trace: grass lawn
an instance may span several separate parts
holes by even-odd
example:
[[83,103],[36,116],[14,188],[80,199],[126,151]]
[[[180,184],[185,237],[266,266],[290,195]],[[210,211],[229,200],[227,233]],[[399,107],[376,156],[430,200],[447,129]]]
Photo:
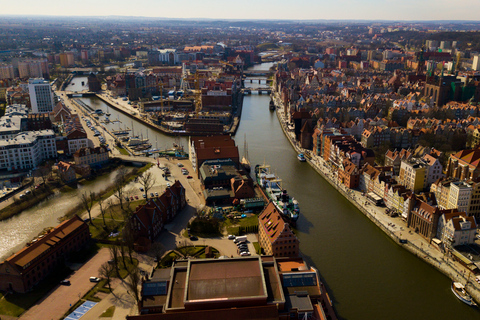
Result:
[[261,253],[261,247],[258,242],[254,242],[252,243],[255,249],[256,253],[260,255]]
[[11,294],[7,294],[4,298],[0,300],[0,314],[17,317],[27,310],[46,295],[50,291],[59,284],[59,282],[68,276],[71,271],[65,268],[54,272],[34,287],[33,291],[23,294],[17,293]]
[[110,307],[103,312],[100,316],[101,317],[113,317],[115,310],[115,306],[112,306]]
[[170,251],[169,253],[165,255],[159,263],[159,267],[162,268],[169,268],[171,267],[174,260],[181,258],[180,256],[173,251]]
[[129,153],[126,149],[118,147],[117,145],[116,148],[116,149],[120,151],[119,152],[123,155],[127,155],[128,157]]
[[243,227],[254,226],[258,225],[258,216],[254,215],[249,217],[238,219],[226,219],[223,223],[223,228],[225,228],[226,229],[228,234],[239,235],[238,228],[239,227]]

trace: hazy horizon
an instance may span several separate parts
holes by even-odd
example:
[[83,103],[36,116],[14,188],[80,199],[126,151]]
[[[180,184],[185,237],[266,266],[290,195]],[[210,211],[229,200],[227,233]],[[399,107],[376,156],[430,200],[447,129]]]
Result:
[[79,2],[69,2],[68,6],[52,0],[37,1],[31,0],[24,0],[21,6],[13,6],[11,3],[3,6],[1,15],[26,16],[90,17],[124,17],[178,19],[267,20],[345,20],[380,21],[478,21],[479,17],[476,13],[480,11],[480,0],[464,0],[460,3],[444,0],[405,0],[401,2],[389,0],[338,0],[334,3],[323,0],[314,1],[308,0],[299,0],[292,3],[285,0],[262,0],[258,1],[246,0],[236,3],[228,3],[218,0],[207,0],[202,2],[189,0],[184,0],[179,3],[172,1],[140,0],[133,2],[122,0],[118,0],[114,3],[110,1],[100,0],[86,0]]

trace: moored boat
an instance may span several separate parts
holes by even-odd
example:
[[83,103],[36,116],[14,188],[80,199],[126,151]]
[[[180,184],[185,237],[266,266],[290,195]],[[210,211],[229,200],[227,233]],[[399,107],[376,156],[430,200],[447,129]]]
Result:
[[270,165],[255,165],[255,173],[258,184],[268,199],[272,201],[276,207],[282,214],[285,219],[293,224],[298,220],[300,213],[299,202],[289,195],[286,190],[282,188],[281,181],[276,175],[270,172]]
[[273,111],[275,110],[275,105],[273,101],[274,100],[270,100],[269,107],[270,110]]
[[474,306],[476,305],[472,298],[471,297],[466,291],[464,285],[459,282],[452,282],[451,289],[452,291],[459,300],[466,304],[470,306]]

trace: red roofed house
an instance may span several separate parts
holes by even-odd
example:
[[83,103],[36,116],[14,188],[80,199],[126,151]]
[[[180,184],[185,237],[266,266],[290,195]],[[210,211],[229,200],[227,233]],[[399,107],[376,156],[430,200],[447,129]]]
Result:
[[455,177],[461,180],[465,180],[469,179],[476,180],[480,174],[480,170],[479,166],[480,162],[480,148],[475,149],[471,149],[463,150],[455,154],[450,155],[447,166],[446,173],[447,171],[446,177]]
[[464,212],[459,212],[455,209],[450,210],[444,210],[445,213],[441,216],[437,233],[437,238],[441,240],[449,247],[472,244],[475,242],[475,237],[477,225],[474,216],[469,216]]
[[78,251],[91,239],[88,226],[83,220],[76,215],[72,218],[65,221],[45,234],[30,242],[22,249],[8,258],[0,264],[0,290],[24,293],[29,291],[39,282],[58,267],[62,265],[69,255]]
[[60,161],[57,165],[58,171],[58,175],[60,176],[61,180],[68,183],[73,181],[76,180],[76,173],[73,165],[67,162]]
[[264,249],[266,255],[272,255],[276,257],[297,257],[299,254],[299,241],[291,229],[288,223],[284,221],[280,213],[276,208],[273,202],[270,202],[259,216],[259,229],[258,234],[260,246]]
[[145,205],[137,207],[136,211],[131,218],[132,226],[135,230],[137,241],[136,239],[135,249],[141,251],[148,250],[150,244],[160,233],[163,229],[165,223],[172,220],[186,205],[185,190],[181,183],[177,180],[172,186],[167,188],[164,193],[158,197],[149,199]]

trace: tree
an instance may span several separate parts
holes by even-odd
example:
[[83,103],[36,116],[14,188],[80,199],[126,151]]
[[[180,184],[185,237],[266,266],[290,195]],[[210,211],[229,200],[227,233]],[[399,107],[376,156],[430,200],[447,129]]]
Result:
[[104,204],[104,199],[101,197],[98,198],[98,202],[100,210],[100,211],[103,221],[103,226],[106,226],[105,215],[107,207],[105,203]]
[[47,188],[47,182],[50,177],[51,177],[52,173],[52,166],[48,163],[47,162],[44,166],[40,166],[37,170],[36,169],[35,176],[40,178],[41,179],[45,189]]
[[134,266],[136,267],[133,267],[127,280],[126,283],[129,293],[133,296],[137,304],[139,304],[138,303],[140,299],[140,292],[139,287],[141,283],[141,276],[138,267]]
[[122,167],[118,169],[117,174],[115,178],[114,195],[118,200],[120,205],[122,211],[124,209],[125,189],[125,184],[127,180],[128,170],[124,167]]
[[93,206],[95,199],[95,194],[92,190],[88,195],[85,191],[81,196],[81,201],[82,205],[89,215],[90,222],[93,226],[93,221],[91,215],[91,210]]
[[151,171],[147,171],[149,172],[145,172],[140,176],[139,177],[139,181],[143,188],[145,193],[146,199],[148,199],[148,191],[154,186],[156,182],[155,177]]
[[134,229],[132,225],[131,219],[127,219],[125,225],[123,229],[123,239],[126,247],[127,247],[130,260],[131,263],[133,263],[133,255],[135,239],[135,234]]
[[157,262],[159,262],[161,259],[165,251],[165,249],[163,245],[159,242],[154,242],[151,247],[151,250]]
[[117,245],[113,245],[109,247],[111,257],[113,261],[113,266],[116,272],[118,278],[120,275],[118,265],[119,249]]
[[106,285],[107,284],[110,291],[111,292],[112,292],[111,285],[111,274],[114,268],[115,267],[111,264],[107,262],[103,264],[102,264],[99,269],[98,271],[100,276],[106,279],[107,281]]

